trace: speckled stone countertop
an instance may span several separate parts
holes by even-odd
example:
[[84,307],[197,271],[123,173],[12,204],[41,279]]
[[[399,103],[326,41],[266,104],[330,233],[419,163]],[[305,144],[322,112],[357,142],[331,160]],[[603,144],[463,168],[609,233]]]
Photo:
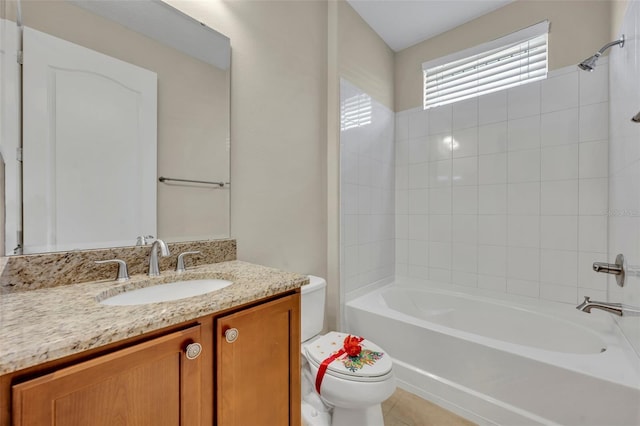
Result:
[[[5,294],[0,297],[0,375],[5,374],[166,327],[174,325],[297,288],[309,282],[306,276],[239,261],[225,262],[199,266],[179,275],[174,272],[163,272],[161,276],[152,278],[140,274],[123,283],[112,280],[104,280]],[[233,284],[215,292],[174,301],[131,306],[103,306],[99,301],[128,289],[181,280],[215,278],[232,280]]]

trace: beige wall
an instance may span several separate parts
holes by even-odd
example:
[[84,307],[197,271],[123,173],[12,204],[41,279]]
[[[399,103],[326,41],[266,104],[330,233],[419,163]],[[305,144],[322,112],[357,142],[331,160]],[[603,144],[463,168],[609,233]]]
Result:
[[396,112],[421,106],[422,100],[422,63],[429,60],[492,40],[546,19],[551,23],[549,38],[549,69],[553,70],[579,62],[592,54],[604,44],[610,41],[611,9],[611,1],[595,0],[565,0],[557,1],[519,0],[506,6],[447,32],[401,51],[396,54],[395,75],[395,102]]
[[[91,13],[68,2],[31,0],[22,2],[23,24],[30,27],[153,71],[158,74],[158,175],[185,179],[227,181],[229,176],[229,154],[227,141],[229,133],[229,72],[210,65]],[[229,191],[206,186],[158,183],[157,216],[158,237],[171,241],[179,241],[229,237]],[[135,244],[135,235],[130,244]]]
[[627,0],[611,0],[611,26],[610,39],[612,40],[616,39],[620,37],[619,31],[622,26],[625,14],[629,1]]
[[338,8],[337,12],[338,22],[338,60],[340,76],[345,78],[360,88],[387,107],[393,110],[394,94],[393,82],[394,70],[394,53],[378,35],[368,25],[345,0],[337,0]]
[[327,202],[328,224],[328,246],[327,273],[329,285],[327,318],[328,326],[333,329],[338,329],[341,322],[340,307],[341,292],[338,284],[340,280],[340,113],[339,79],[343,77],[363,90],[384,105],[393,110],[394,100],[393,92],[394,53],[345,0],[329,1],[328,36],[329,40],[328,57],[329,72],[328,77],[328,114],[327,165],[328,181]]
[[232,46],[231,131],[231,179],[233,187],[231,202],[231,235],[238,240],[238,259],[299,272],[326,276],[327,252],[326,170],[327,108],[327,3],[322,1],[190,1],[170,0],[171,4],[230,37]]

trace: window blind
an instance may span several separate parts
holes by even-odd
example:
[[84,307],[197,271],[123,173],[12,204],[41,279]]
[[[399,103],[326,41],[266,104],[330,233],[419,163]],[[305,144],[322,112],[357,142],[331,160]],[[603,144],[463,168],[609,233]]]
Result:
[[424,84],[424,109],[444,105],[546,78],[547,72],[548,20],[520,31],[482,45],[446,56],[423,64]]

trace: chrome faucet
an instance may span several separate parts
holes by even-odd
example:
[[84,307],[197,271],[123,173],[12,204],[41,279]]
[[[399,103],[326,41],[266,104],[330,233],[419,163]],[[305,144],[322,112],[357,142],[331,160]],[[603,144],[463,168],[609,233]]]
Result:
[[640,315],[640,308],[637,308],[619,303],[611,303],[595,301],[591,301],[589,296],[585,296],[583,302],[575,308],[579,310],[590,314],[592,309],[599,309],[620,316],[627,315],[636,316]]
[[600,309],[605,311],[619,316],[623,315],[622,309],[622,305],[619,303],[608,303],[604,302],[590,301],[590,296],[585,296],[584,300],[581,304],[576,307],[576,309],[590,314],[592,309]]
[[152,245],[150,254],[149,259],[149,269],[148,276],[156,276],[160,275],[157,248],[160,247],[160,252],[162,257],[166,257],[170,255],[170,251],[168,247],[165,242],[160,239],[156,239]]

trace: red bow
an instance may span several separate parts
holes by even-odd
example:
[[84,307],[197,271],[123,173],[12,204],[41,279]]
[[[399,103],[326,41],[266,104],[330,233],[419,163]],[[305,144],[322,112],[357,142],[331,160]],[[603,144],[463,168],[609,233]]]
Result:
[[356,357],[362,352],[362,346],[359,344],[365,339],[362,337],[349,335],[344,339],[343,348],[338,351],[323,361],[319,367],[316,379],[316,390],[320,395],[320,389],[323,378],[330,363],[346,354],[350,357]]

